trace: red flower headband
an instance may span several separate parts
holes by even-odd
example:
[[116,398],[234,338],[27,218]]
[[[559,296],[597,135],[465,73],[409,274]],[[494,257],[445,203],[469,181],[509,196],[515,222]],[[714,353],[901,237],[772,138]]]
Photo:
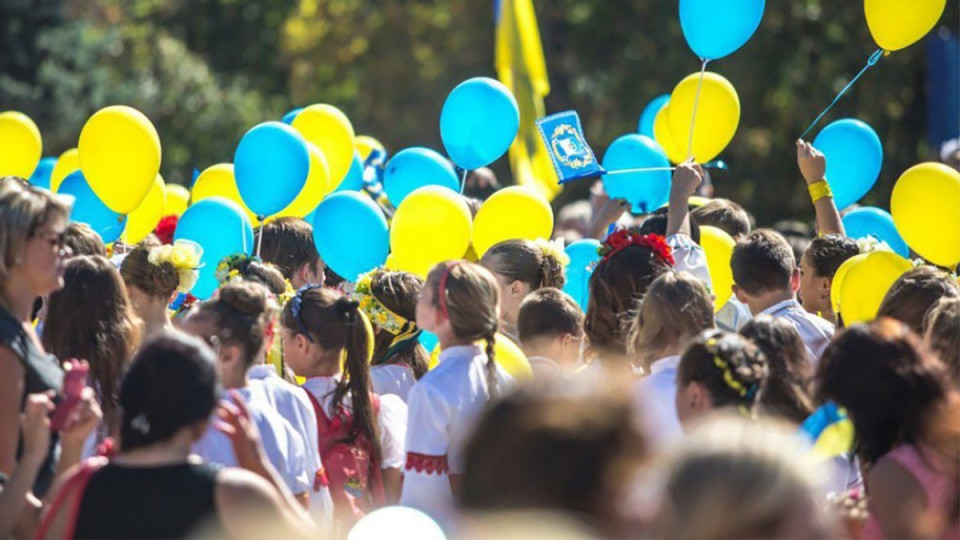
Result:
[[603,261],[607,260],[615,254],[631,246],[643,247],[651,250],[672,267],[675,263],[671,248],[667,243],[664,237],[659,235],[654,234],[642,235],[629,232],[625,230],[618,230],[607,237],[604,241],[599,251]]

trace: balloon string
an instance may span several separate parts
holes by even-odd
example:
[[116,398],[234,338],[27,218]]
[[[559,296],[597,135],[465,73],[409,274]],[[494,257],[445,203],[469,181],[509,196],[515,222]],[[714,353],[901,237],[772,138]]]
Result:
[[460,192],[461,196],[463,194],[465,190],[465,186],[469,170],[464,169],[463,171],[461,180],[460,185]]
[[868,59],[867,63],[861,70],[837,95],[834,99],[816,118],[804,132],[799,136],[802,140],[839,101],[842,97],[865,73],[868,69],[876,64],[882,57],[884,53],[883,49],[877,49]]
[[258,231],[257,243],[256,248],[256,256],[260,257],[261,252],[263,232],[264,226],[263,220],[265,219],[265,216],[258,216],[258,220],[262,223],[261,224]]
[[[603,175],[608,176],[617,175],[621,174],[664,171],[673,171],[677,169],[677,167],[647,167],[643,168],[636,168],[613,170],[604,172]],[[718,169],[725,170],[727,167],[724,162],[717,160],[703,165],[703,168],[708,169]]]
[[693,154],[692,149],[694,141],[694,132],[697,114],[706,68],[709,61],[708,59],[703,59],[693,109],[692,113],[691,124],[688,142],[688,159],[693,158]]

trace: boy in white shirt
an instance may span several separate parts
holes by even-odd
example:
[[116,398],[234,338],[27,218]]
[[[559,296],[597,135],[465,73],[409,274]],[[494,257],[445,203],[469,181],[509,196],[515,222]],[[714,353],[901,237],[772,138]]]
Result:
[[568,374],[581,365],[580,346],[583,340],[583,322],[584,314],[576,302],[567,294],[557,289],[547,287],[530,293],[521,304],[517,318],[518,333],[522,348],[530,363],[535,379]]

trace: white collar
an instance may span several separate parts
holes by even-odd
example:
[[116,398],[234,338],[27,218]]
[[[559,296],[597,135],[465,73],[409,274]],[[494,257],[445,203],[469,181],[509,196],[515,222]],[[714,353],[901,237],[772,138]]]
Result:
[[479,355],[483,354],[483,350],[477,345],[469,344],[471,345],[461,345],[449,347],[441,351],[441,352],[438,358],[438,365],[446,361],[454,360],[462,358],[465,359],[471,359]]
[[248,378],[255,380],[261,380],[273,377],[277,377],[279,376],[274,365],[272,364],[259,364],[251,367],[248,373]]
[[681,356],[675,354],[674,356],[670,356],[659,359],[653,362],[650,367],[651,375],[659,373],[670,369],[674,369],[678,368]]
[[772,315],[776,315],[776,314],[789,309],[797,309],[795,308],[803,309],[799,302],[794,298],[782,301],[762,311],[761,314]]

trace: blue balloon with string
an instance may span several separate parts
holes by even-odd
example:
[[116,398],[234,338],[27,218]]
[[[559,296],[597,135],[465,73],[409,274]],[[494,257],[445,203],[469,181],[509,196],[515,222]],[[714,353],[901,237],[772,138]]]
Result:
[[849,118],[836,121],[826,126],[817,136],[813,143],[814,147],[825,155],[826,161],[826,179],[833,193],[834,201],[838,209],[843,209],[857,202],[870,191],[878,179],[883,164],[883,149],[879,136],[868,124],[856,119]]
[[637,134],[628,134],[616,139],[607,149],[603,157],[602,164],[608,173],[622,170],[648,168],[657,170],[615,174],[604,174],[603,179],[604,189],[611,198],[620,198],[630,202],[634,213],[644,214],[654,211],[668,201],[672,175],[669,170],[670,162],[665,152],[656,141],[649,137]]
[[352,191],[345,191],[331,194],[322,201],[314,212],[313,228],[315,245],[321,258],[335,273],[350,282],[356,282],[359,276],[385,263],[389,252],[389,236],[387,220],[380,209],[366,194]]
[[765,6],[765,0],[680,0],[679,9],[681,28],[690,47],[699,58],[706,60],[714,60],[728,56],[740,48],[751,38],[758,28],[763,17]]
[[898,232],[891,214],[879,208],[873,207],[861,207],[847,213],[842,219],[846,235],[851,238],[857,239],[872,237],[886,243],[893,251],[906,258],[910,258],[910,249]]
[[215,272],[221,260],[229,255],[254,253],[255,243],[252,225],[244,209],[237,203],[223,197],[211,197],[191,204],[178,221],[174,236],[174,241],[182,239],[194,242],[202,248],[201,266],[198,280],[190,293],[197,298],[203,300],[210,298],[219,286]]
[[383,187],[391,204],[395,207],[399,207],[404,198],[418,188],[430,185],[437,185],[449,188],[454,191],[459,191],[459,181],[456,173],[450,162],[440,154],[428,148],[415,147],[402,150],[393,156],[387,163],[384,174]]
[[49,190],[50,188],[50,179],[52,171],[58,159],[57,157],[44,157],[39,162],[33,173],[28,180],[28,183],[33,186]]
[[237,189],[246,206],[258,216],[272,216],[287,207],[301,192],[306,182],[310,167],[310,159],[305,140],[302,135],[291,127],[280,122],[265,122],[254,127],[244,134],[234,153],[234,171]]
[[571,261],[566,268],[566,283],[562,290],[571,296],[580,306],[582,310],[587,311],[589,296],[589,282],[595,265],[600,259],[598,252],[600,248],[600,242],[594,239],[575,241],[564,249]]
[[71,221],[88,224],[99,236],[106,245],[119,239],[125,228],[126,216],[113,211],[97,196],[89,185],[82,172],[78,170],[68,175],[61,183],[58,189],[59,194],[72,196],[74,200],[70,214]]
[[508,88],[496,80],[484,77],[478,77],[467,80],[455,87],[448,96],[441,111],[440,126],[441,138],[445,149],[454,163],[463,169],[471,170],[486,166],[500,158],[510,147],[517,135],[519,127],[519,110],[516,100]]
[[657,114],[668,104],[670,98],[670,94],[663,94],[653,99],[643,110],[638,122],[638,133],[654,139],[654,125]]

